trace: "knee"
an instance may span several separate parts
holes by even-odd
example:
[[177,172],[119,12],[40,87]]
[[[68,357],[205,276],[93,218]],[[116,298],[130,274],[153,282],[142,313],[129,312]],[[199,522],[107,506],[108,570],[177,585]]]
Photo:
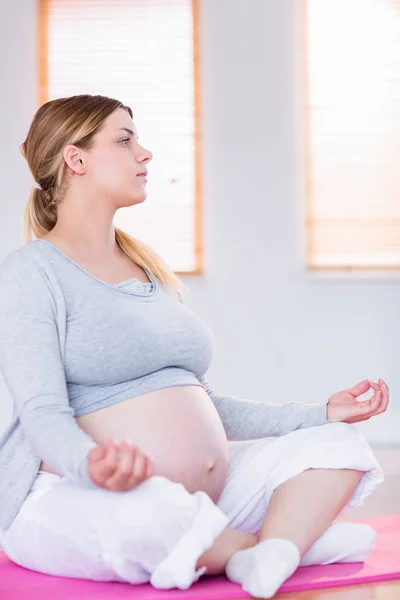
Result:
[[126,514],[126,510],[132,509],[134,507],[140,510],[141,518],[144,527],[154,526],[155,523],[160,526],[169,522],[174,519],[174,515],[185,512],[195,513],[196,501],[195,496],[187,491],[183,484],[174,482],[165,477],[156,475],[152,477],[133,490],[118,496],[118,500],[121,507],[121,512]]
[[160,535],[169,535],[177,539],[188,530],[199,512],[204,511],[205,505],[210,511],[212,503],[215,510],[219,510],[205,493],[199,492],[192,494],[187,491],[183,484],[174,482],[163,476],[153,476],[129,492],[111,492],[113,498],[108,498],[107,515],[115,535],[124,537],[134,534],[139,537],[143,536],[148,540],[154,536],[158,540]]
[[162,476],[153,476],[134,489],[126,492],[108,492],[102,497],[102,501],[96,506],[96,528],[99,535],[104,541],[110,555],[124,555],[128,546],[133,553],[133,547],[140,548],[142,552],[146,553],[145,548],[160,554],[159,561],[164,554],[165,546],[176,543],[179,539],[190,527],[196,513],[196,499],[180,484],[175,483]]
[[193,581],[195,562],[228,524],[228,519],[205,492],[200,491],[190,494],[184,486],[160,476],[153,476],[131,492],[116,493],[112,519],[107,515],[100,525],[104,542],[103,554],[115,569],[125,569],[126,563],[136,563],[152,577],[151,582],[156,587],[171,587],[165,583],[173,579],[174,587],[186,586],[188,580]]

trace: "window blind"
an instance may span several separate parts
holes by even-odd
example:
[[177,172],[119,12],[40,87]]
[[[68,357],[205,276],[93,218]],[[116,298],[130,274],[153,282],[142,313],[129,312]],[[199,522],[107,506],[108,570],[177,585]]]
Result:
[[40,66],[40,103],[56,98],[85,93],[100,94],[116,98],[131,107],[141,144],[153,152],[153,159],[149,165],[146,201],[140,205],[121,209],[115,215],[114,224],[153,247],[176,273],[201,273],[200,204],[200,155],[198,85],[197,17],[195,1],[189,0],[40,0],[39,12]]
[[396,0],[304,0],[305,97],[305,128],[307,143],[307,201],[308,265],[310,269],[329,268],[400,268],[400,2]]

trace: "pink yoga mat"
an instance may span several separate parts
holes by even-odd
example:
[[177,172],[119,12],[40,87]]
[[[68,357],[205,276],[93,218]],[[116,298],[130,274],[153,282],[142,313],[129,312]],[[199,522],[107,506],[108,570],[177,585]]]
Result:
[[[159,590],[148,584],[134,586],[117,582],[97,582],[45,575],[23,568],[11,562],[4,553],[0,551],[0,598],[7,600],[70,600],[75,597],[81,600],[123,600],[128,598],[132,600],[190,600],[195,599],[208,600],[223,600],[250,596],[237,584],[232,583],[223,576],[204,578],[195,583],[189,590]],[[365,563],[341,564],[299,568],[296,572],[284,585],[280,591],[295,591],[339,586],[396,579],[400,579],[400,515],[393,515],[368,519],[358,520],[374,527],[378,533],[377,547]]]

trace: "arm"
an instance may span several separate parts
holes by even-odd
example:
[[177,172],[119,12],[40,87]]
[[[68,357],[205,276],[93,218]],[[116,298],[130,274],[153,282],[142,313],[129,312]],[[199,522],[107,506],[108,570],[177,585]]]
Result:
[[1,267],[0,272],[0,370],[13,399],[18,416],[25,434],[37,456],[47,463],[59,473],[86,484],[95,486],[87,471],[87,453],[97,444],[75,422],[73,410],[69,405],[65,375],[61,355],[59,338],[56,320],[56,304],[46,275],[36,265],[19,263],[13,268]]
[[300,402],[288,402],[282,405],[261,401],[248,400],[219,394],[213,391],[208,382],[207,377],[203,376],[199,380],[212,401],[219,415],[225,430],[228,440],[242,440],[284,435],[297,429],[306,428],[327,423],[326,412],[326,404],[308,404]]

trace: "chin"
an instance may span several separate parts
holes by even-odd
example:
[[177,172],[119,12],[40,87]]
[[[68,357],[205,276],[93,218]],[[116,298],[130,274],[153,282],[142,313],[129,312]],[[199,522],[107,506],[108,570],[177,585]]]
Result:
[[121,198],[119,204],[119,208],[134,206],[142,203],[146,200],[147,194],[137,194],[133,196],[132,195],[128,197]]

